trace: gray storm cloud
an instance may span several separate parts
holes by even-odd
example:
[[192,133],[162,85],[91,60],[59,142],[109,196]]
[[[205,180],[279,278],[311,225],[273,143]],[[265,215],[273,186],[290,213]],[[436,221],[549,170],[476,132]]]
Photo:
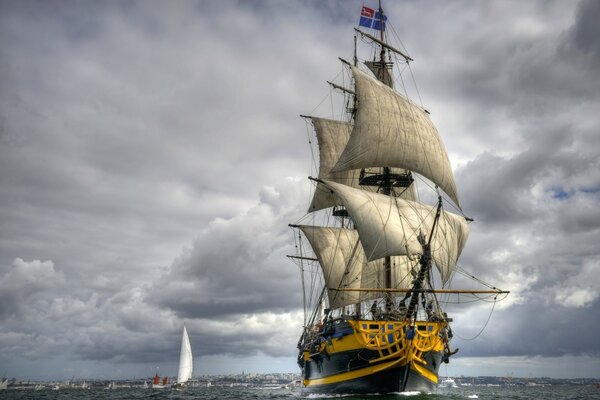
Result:
[[[326,118],[334,114],[325,80],[334,80],[341,69],[337,57],[352,58],[352,26],[356,23],[362,2],[129,2],[125,3],[1,1],[0,5],[0,362],[9,376],[71,377],[70,363],[91,376],[126,367],[126,373],[145,376],[157,363],[176,359],[181,326],[185,320],[197,355],[290,357],[289,370],[295,370],[293,355],[301,323],[299,271],[284,256],[294,252],[292,235],[287,226],[303,216],[309,202],[309,185],[304,178],[313,171],[307,128],[297,115],[313,112]],[[464,357],[524,356],[564,357],[598,357],[599,347],[592,333],[598,331],[600,219],[599,134],[600,5],[597,1],[554,1],[388,3],[390,34],[398,35],[416,60],[412,67],[424,105],[429,109],[450,153],[465,213],[476,220],[460,266],[513,293],[497,306],[486,330],[475,341],[454,340]],[[490,304],[452,307],[457,335],[465,339],[476,334],[487,319]],[[564,340],[565,332],[578,331],[577,340]]]

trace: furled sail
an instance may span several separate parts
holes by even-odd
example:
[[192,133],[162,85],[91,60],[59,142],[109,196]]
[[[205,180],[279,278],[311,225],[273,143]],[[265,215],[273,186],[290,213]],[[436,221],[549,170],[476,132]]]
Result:
[[[360,287],[362,267],[367,262],[359,240],[357,231],[349,229],[301,225],[300,228],[310,243],[320,263],[327,288],[333,289],[340,288],[348,288],[355,289]],[[334,309],[359,302],[359,292],[338,292],[334,290],[328,290],[329,307]]]
[[[418,236],[422,234],[426,237],[430,234],[436,214],[436,207],[394,197],[360,190],[330,181],[323,181],[325,186],[333,190],[342,201],[352,218],[358,230],[367,259],[371,261],[388,256],[405,255],[414,260],[424,252],[418,240]],[[469,230],[467,222],[463,217],[446,211],[442,211],[431,244],[431,250],[432,258],[439,270],[444,284],[450,278],[460,254],[466,242]]]
[[355,81],[355,90],[358,104],[353,129],[346,147],[337,163],[331,171],[336,172],[372,167],[394,167],[403,168],[421,174],[435,183],[460,207],[456,186],[447,154],[443,143],[431,120],[423,109],[390,88],[355,67],[351,67]]
[[[360,170],[351,170],[336,172],[331,172],[331,170],[340,157],[348,141],[352,129],[352,125],[346,122],[316,117],[310,117],[314,127],[319,147],[319,170],[318,175],[319,179],[324,179],[340,183],[353,187],[359,187],[359,182]],[[312,201],[308,211],[311,212],[330,207],[342,205],[340,201],[332,192],[321,184],[317,183]],[[415,195],[414,188],[412,185],[401,193],[401,197],[410,200],[415,200]],[[373,190],[378,189],[365,187],[364,189]]]
[[183,329],[181,346],[179,367],[177,381],[178,384],[181,384],[185,383],[192,378],[193,368],[193,359],[190,341],[185,325],[184,325]]

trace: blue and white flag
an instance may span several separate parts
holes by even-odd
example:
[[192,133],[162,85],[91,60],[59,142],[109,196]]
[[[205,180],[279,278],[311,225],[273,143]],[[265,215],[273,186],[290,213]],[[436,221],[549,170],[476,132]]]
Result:
[[[376,30],[385,30],[385,22],[388,18],[386,16],[381,14],[380,12],[368,7],[364,6],[363,5],[359,22],[359,26],[370,28]],[[381,27],[381,22],[383,22],[383,27]]]

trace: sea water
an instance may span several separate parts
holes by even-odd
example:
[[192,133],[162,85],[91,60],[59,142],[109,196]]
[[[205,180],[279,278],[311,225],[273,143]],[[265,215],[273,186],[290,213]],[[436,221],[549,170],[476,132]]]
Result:
[[513,400],[546,399],[552,400],[573,399],[600,399],[600,389],[591,385],[551,385],[534,387],[512,386],[491,387],[483,386],[473,386],[454,388],[439,388],[436,393],[429,394],[407,393],[361,396],[341,396],[309,395],[303,396],[299,388],[285,389],[268,389],[241,387],[215,387],[189,388],[183,390],[167,389],[159,390],[136,388],[138,389],[116,389],[112,390],[92,389],[85,390],[79,389],[44,390],[22,389],[11,389],[0,392],[0,399],[62,399],[66,400],[75,399],[126,399],[221,400],[248,399],[262,400],[273,399],[318,399],[339,398],[345,400],[399,400],[408,399],[412,400],[479,399],[509,399]]

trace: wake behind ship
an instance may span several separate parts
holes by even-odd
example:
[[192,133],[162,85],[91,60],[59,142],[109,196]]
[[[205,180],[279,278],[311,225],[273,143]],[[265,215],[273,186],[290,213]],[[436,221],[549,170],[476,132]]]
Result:
[[[412,391],[431,392],[437,387],[439,366],[453,356],[451,321],[437,295],[463,294],[496,297],[507,292],[496,289],[450,289],[448,284],[458,268],[457,263],[468,236],[470,219],[464,215],[460,206],[457,188],[444,145],[426,109],[394,90],[394,65],[407,66],[413,59],[387,42],[386,26],[388,22],[380,3],[378,11],[363,6],[356,37],[353,63],[341,60],[353,83],[350,88],[334,83],[329,83],[344,96],[346,121],[302,115],[312,126],[319,145],[318,178],[311,178],[316,184],[308,215],[292,225],[298,254],[290,256],[301,268],[305,307],[304,328],[298,344],[298,363],[302,370],[304,391],[309,393],[360,394]],[[356,45],[358,37],[371,47],[371,58],[360,65]],[[431,205],[419,199],[434,199]],[[375,35],[365,32],[365,28],[375,31]],[[428,188],[433,195],[423,194]]]

